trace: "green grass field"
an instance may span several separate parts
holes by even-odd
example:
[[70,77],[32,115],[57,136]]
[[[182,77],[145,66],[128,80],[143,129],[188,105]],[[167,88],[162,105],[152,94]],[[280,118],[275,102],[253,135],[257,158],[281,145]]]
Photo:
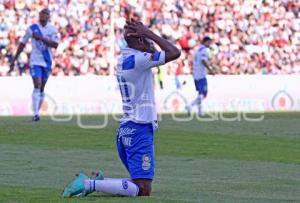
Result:
[[[0,117],[0,202],[124,202],[259,202],[300,202],[300,113],[266,113],[263,121],[258,122],[236,121],[232,122],[220,121],[204,122],[195,119],[189,122],[175,122],[170,115],[163,115],[160,124],[160,129],[156,137],[156,157],[157,163],[156,176],[151,197],[143,198],[135,198],[113,197],[99,193],[95,193],[85,198],[78,199],[61,199],[61,193],[65,185],[72,179],[74,174],[81,170],[88,173],[97,169],[102,169],[107,177],[127,177],[127,173],[119,161],[115,147],[115,128],[119,124],[110,117],[107,128],[101,129],[87,129],[79,128],[76,121],[76,117],[70,122],[54,122],[48,117],[43,117],[39,123],[31,123],[29,117]],[[94,124],[103,122],[103,116],[84,116],[81,121],[86,124]],[[234,115],[228,113],[229,117]]]

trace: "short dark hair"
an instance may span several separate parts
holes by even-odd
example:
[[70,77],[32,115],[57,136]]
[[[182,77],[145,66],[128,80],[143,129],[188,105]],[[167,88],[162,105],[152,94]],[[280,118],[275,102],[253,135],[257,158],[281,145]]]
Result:
[[202,43],[209,41],[213,40],[209,37],[207,36],[206,36],[202,39]]
[[50,15],[50,10],[47,8],[43,8],[40,12],[40,13],[44,13],[45,14]]

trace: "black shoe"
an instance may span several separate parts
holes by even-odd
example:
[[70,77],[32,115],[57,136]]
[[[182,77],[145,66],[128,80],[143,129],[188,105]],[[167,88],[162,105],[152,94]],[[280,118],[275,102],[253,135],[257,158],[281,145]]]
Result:
[[34,122],[38,122],[40,119],[39,115],[34,115],[32,118],[33,123]]

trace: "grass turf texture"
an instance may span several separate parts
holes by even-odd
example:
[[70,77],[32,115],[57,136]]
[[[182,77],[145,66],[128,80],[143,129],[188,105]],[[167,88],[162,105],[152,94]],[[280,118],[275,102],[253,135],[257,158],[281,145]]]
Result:
[[[76,199],[61,199],[62,188],[72,179],[74,174],[81,170],[88,172],[101,168],[107,177],[127,177],[127,173],[119,161],[115,147],[115,128],[119,124],[110,117],[106,129],[84,129],[78,127],[76,117],[72,120],[67,122],[54,122],[48,117],[43,117],[39,123],[31,123],[29,117],[0,117],[0,202],[300,202],[300,113],[268,113],[264,115],[264,120],[259,122],[236,121],[232,122],[224,121],[218,121],[206,122],[195,119],[189,122],[175,122],[170,115],[163,115],[160,124],[160,129],[156,137],[156,155],[157,159],[156,176],[151,197],[133,199],[121,197],[112,197],[99,193],[94,193],[86,198]],[[91,125],[103,123],[103,116],[82,116],[82,123]],[[229,118],[235,114],[225,114]],[[250,114],[254,117],[259,115]]]

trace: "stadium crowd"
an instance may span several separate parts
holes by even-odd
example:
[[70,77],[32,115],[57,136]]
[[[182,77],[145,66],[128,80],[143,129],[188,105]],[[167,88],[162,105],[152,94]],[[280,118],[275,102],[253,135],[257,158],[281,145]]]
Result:
[[[104,75],[113,74],[116,58],[120,53],[120,47],[125,46],[124,40],[122,40],[122,29],[127,18],[137,18],[148,25],[155,31],[160,31],[167,38],[180,46],[183,52],[179,60],[169,65],[166,69],[168,74],[191,74],[192,53],[199,45],[203,36],[209,36],[215,41],[210,52],[211,62],[215,74],[289,74],[300,73],[300,1],[290,0],[167,0],[90,0],[0,0],[0,76],[5,76],[9,68],[9,62],[16,51],[19,39],[23,36],[28,25],[38,20],[38,11],[47,5],[52,12],[51,21],[58,29],[61,36],[61,42],[54,54],[53,75],[85,75],[89,74]],[[27,45],[26,50],[19,57],[15,75],[28,73],[29,54],[31,47]]]

